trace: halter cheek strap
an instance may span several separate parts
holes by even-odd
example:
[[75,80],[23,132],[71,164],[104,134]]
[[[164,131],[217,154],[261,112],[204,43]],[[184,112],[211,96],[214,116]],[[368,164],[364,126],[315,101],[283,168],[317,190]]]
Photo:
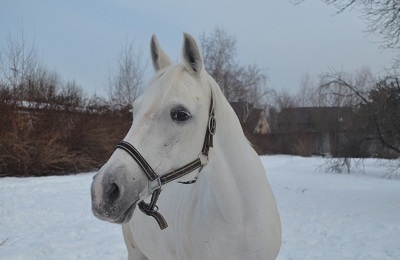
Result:
[[[154,217],[162,230],[169,226],[163,216],[158,211],[156,204],[160,194],[162,185],[177,179],[188,174],[198,169],[202,170],[202,169],[208,162],[208,157],[210,149],[213,145],[213,136],[215,135],[216,127],[215,111],[213,98],[211,94],[211,101],[209,113],[209,118],[205,137],[202,150],[198,158],[191,162],[179,168],[161,176],[157,175],[152,168],[136,148],[126,141],[121,141],[116,147],[124,150],[137,162],[149,179],[149,188],[152,194],[151,200],[149,204],[145,203],[143,200],[138,203],[139,209],[146,215]],[[196,182],[196,178],[187,182],[179,182],[183,184],[191,184]],[[153,181],[157,181],[156,187],[152,187]]]

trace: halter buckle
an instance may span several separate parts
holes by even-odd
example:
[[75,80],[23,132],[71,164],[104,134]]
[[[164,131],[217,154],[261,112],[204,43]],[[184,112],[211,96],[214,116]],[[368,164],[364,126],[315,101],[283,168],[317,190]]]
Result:
[[[161,189],[162,185],[161,178],[161,176],[158,176],[157,179],[147,182],[149,183],[148,186],[150,193],[152,193],[156,190]],[[157,184],[153,189],[152,184],[155,181],[157,181]]]
[[208,130],[210,135],[215,135],[216,129],[216,120],[214,115],[210,115],[210,116],[208,124]]

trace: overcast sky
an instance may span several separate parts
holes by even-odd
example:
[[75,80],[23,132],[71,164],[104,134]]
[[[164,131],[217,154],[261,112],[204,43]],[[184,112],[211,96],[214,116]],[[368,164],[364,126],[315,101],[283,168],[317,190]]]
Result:
[[16,37],[23,26],[28,39],[33,40],[40,60],[50,69],[57,71],[65,80],[75,80],[90,95],[96,93],[105,96],[105,87],[109,73],[115,68],[118,54],[126,41],[133,41],[137,51],[143,52],[143,61],[148,63],[149,72],[151,68],[149,45],[151,34],[156,34],[161,45],[174,61],[179,60],[182,42],[182,32],[187,32],[198,38],[203,33],[210,34],[217,27],[223,29],[237,38],[238,58],[243,64],[255,64],[269,76],[268,85],[278,90],[296,91],[303,76],[307,73],[315,79],[323,72],[333,68],[337,70],[355,71],[366,65],[377,75],[390,65],[393,54],[389,51],[380,50],[379,38],[369,37],[363,32],[367,27],[356,10],[335,15],[336,10],[332,7],[315,0],[308,0],[300,5],[292,5],[289,0],[220,0],[204,0],[200,1],[178,0],[75,0],[38,0],[34,1],[10,0],[1,0],[0,11],[0,51],[5,49],[7,37]]

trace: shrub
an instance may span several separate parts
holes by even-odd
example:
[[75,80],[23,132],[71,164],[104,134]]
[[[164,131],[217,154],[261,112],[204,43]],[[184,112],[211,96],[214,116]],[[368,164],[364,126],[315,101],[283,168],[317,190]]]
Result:
[[309,157],[313,154],[314,150],[314,143],[313,138],[309,136],[303,135],[304,136],[300,136],[292,146],[292,150],[294,154],[299,155],[305,157]]
[[126,111],[114,112],[110,110],[101,114],[82,111],[72,111],[49,109],[31,109],[27,110],[15,105],[7,105],[3,103],[0,109],[1,118],[0,123],[0,177],[9,176],[32,176],[55,175],[95,170],[103,164],[113,151],[115,145],[128,131],[130,124],[130,113]]

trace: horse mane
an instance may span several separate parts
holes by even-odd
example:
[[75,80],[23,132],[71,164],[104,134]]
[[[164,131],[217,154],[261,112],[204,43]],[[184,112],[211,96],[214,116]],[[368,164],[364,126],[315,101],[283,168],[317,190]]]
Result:
[[223,93],[220,87],[217,83],[209,74],[205,72],[205,74],[207,77],[207,85],[211,87],[212,94],[215,98],[215,108],[218,125],[217,128],[221,129],[223,125],[224,126],[229,127],[229,132],[234,134],[238,137],[240,136],[247,141],[247,139],[244,135],[241,125],[238,118],[236,114]]

